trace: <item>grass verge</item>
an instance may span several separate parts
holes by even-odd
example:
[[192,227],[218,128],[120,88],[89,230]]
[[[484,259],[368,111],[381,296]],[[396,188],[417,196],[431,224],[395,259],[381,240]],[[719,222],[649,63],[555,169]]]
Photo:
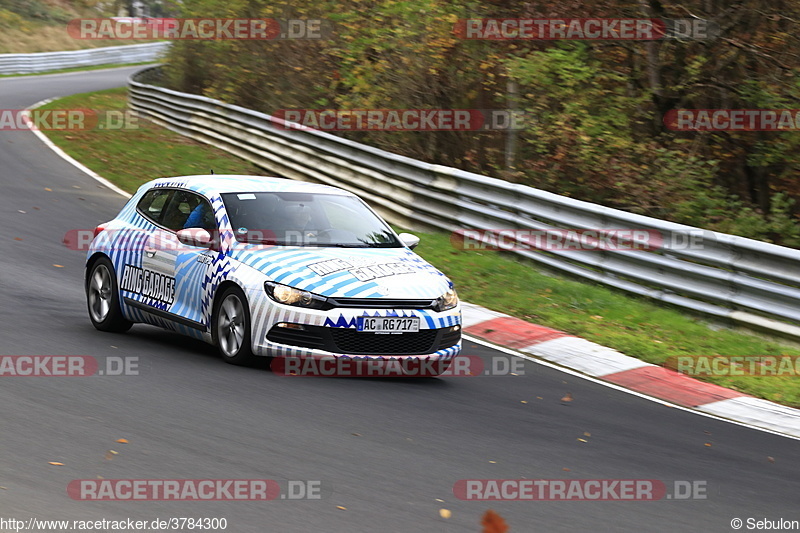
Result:
[[[707,323],[674,310],[603,287],[540,272],[529,262],[503,253],[458,250],[451,246],[448,234],[419,234],[423,240],[416,251],[452,278],[464,300],[585,338],[654,364],[664,364],[670,356],[696,355],[754,356],[759,355],[800,355],[800,350],[739,331],[711,328]],[[96,172],[128,191],[155,177],[207,173],[212,167],[218,173],[264,174],[262,170],[225,152],[191,140],[143,120],[136,129],[110,131],[99,129],[79,132],[53,131],[47,132],[51,139],[69,154]],[[703,379],[711,382],[793,407],[800,407],[800,380],[795,376],[716,376]],[[48,104],[49,109],[86,108],[97,110],[123,110],[127,104],[125,88],[66,97]]]
[[[199,143],[145,120],[135,120],[126,129],[95,129],[78,131],[54,130],[46,132],[51,139],[68,154],[125,190],[133,192],[141,184],[157,177],[199,174],[208,174],[212,168],[217,174],[263,174],[260,169],[221,150]],[[88,109],[101,113],[108,110],[119,111],[127,109],[127,88],[118,88],[105,91],[71,96],[55,100],[42,107],[42,109]]]
[[[117,9],[108,2],[56,0],[46,0],[8,1],[2,0],[0,4],[0,53],[30,53],[62,51],[140,43],[143,41],[107,39],[80,39],[73,37],[67,29],[67,25],[70,20],[82,18],[97,18],[109,15]],[[102,4],[108,4],[105,12]]]

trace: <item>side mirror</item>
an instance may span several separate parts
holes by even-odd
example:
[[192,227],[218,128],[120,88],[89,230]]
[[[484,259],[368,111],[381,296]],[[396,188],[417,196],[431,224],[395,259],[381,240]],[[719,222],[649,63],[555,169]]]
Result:
[[420,242],[420,238],[412,234],[408,233],[400,233],[398,236],[403,244],[410,249],[414,249]]
[[179,242],[186,245],[198,247],[209,248],[212,243],[212,239],[211,235],[207,230],[200,228],[187,228],[178,231],[176,235]]

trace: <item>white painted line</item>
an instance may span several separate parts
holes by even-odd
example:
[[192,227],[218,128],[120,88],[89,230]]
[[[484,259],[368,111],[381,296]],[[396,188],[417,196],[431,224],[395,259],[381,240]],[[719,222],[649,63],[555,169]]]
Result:
[[556,364],[521,353],[515,350],[494,344],[485,340],[467,335],[462,335],[465,339],[501,352],[506,353],[549,368],[622,392],[635,396],[666,406],[690,413],[760,431],[800,441],[800,437],[793,434],[782,433],[779,429],[775,430],[728,418],[724,415],[719,415],[685,407],[614,384]]
[[[57,155],[100,183],[109,189],[127,198],[131,198],[131,195],[96,173],[67,154],[57,146],[45,135],[41,131],[34,129],[29,130],[35,135]],[[35,103],[25,109],[28,111],[38,108],[56,99],[52,98]]]
[[759,398],[749,397],[736,397],[707,404],[697,407],[702,411],[720,416],[748,422],[750,424],[788,433],[800,437],[800,411]]
[[539,343],[520,350],[523,352],[528,353],[596,377],[653,365],[632,357],[623,354],[615,350],[578,337],[564,337]]

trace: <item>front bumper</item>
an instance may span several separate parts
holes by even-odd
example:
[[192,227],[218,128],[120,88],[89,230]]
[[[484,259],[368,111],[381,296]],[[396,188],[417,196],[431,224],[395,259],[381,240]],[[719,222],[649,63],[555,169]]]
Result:
[[286,346],[316,350],[337,354],[359,355],[404,356],[432,354],[460,344],[461,338],[461,326],[457,325],[438,329],[423,329],[414,333],[380,334],[360,332],[351,328],[336,328],[321,326],[295,325],[288,327],[281,324],[273,325],[266,337],[269,342]]
[[[275,318],[265,324],[254,338],[254,350],[259,354],[277,357],[312,357],[343,356],[356,358],[401,359],[411,357],[419,359],[450,360],[461,352],[461,318],[460,305],[453,309],[443,312],[409,309],[337,309],[326,311],[306,310],[271,314]],[[377,316],[416,316],[420,318],[420,328],[418,332],[387,334],[361,332],[356,329],[356,319],[361,316]]]

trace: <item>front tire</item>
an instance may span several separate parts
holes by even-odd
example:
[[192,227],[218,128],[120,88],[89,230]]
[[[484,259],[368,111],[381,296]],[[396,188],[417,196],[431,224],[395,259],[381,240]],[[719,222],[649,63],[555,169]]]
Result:
[[118,286],[112,263],[107,257],[101,257],[93,264],[86,283],[87,304],[90,318],[94,327],[100,331],[113,332],[124,332],[130,329],[134,323],[124,318],[120,306]]
[[243,365],[252,361],[254,357],[251,348],[250,317],[247,301],[242,291],[237,287],[227,287],[216,300],[212,323],[212,337],[224,360],[228,363],[238,365]]

